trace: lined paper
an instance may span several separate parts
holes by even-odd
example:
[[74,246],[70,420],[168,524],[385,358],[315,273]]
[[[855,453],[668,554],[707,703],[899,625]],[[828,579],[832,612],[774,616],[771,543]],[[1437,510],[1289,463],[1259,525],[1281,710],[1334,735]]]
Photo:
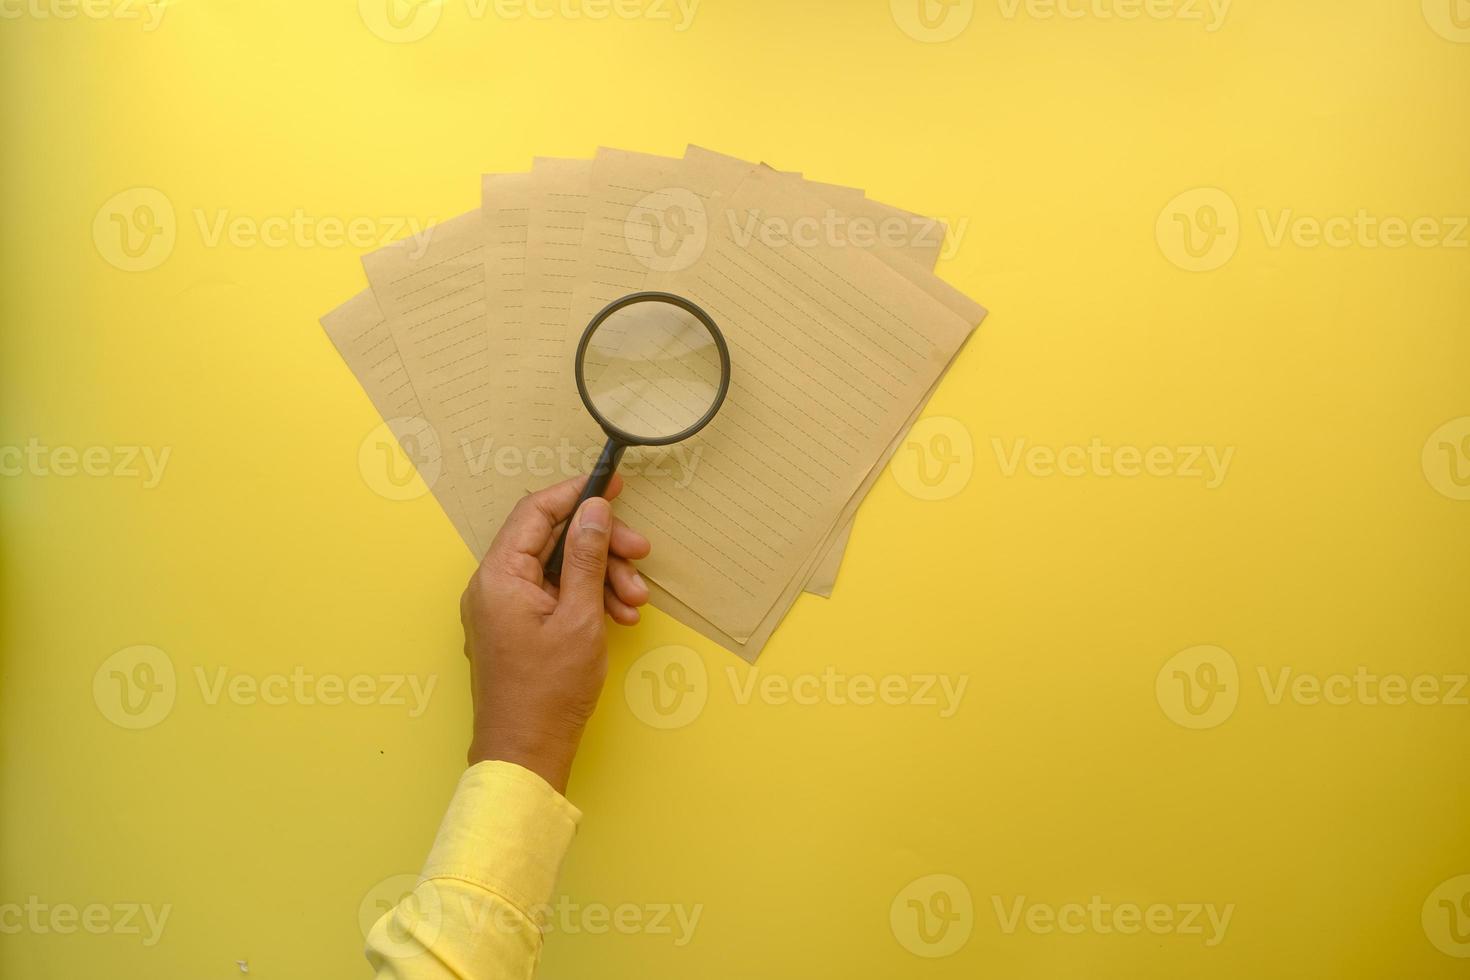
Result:
[[443,463],[479,546],[487,543],[497,520],[494,480],[489,480],[479,462],[485,441],[493,437],[497,398],[490,372],[488,336],[485,328],[484,243],[481,212],[475,211],[435,226],[430,231],[427,248],[417,253],[410,242],[397,242],[363,257],[363,266],[427,418],[433,424],[445,449]]
[[[656,544],[644,573],[689,606],[711,611],[706,618],[740,642],[748,639],[821,542],[831,534],[846,503],[973,327],[871,254],[822,242],[808,246],[767,244],[759,235],[740,241],[726,221],[709,221],[708,241],[699,259],[686,270],[650,274],[646,284],[688,297],[711,313],[724,331],[737,367],[725,407],[698,441],[706,455],[698,480],[681,490],[656,481],[630,480],[619,505]],[[754,168],[725,202],[731,211],[795,218],[814,211],[811,197],[777,173]]]
[[[365,290],[321,318],[320,323],[379,414],[393,429],[394,420],[424,418],[424,412],[390,331],[371,290]],[[472,553],[478,553],[478,544],[456,493],[440,479],[431,488],[438,502]],[[439,455],[429,457],[442,463],[443,443],[423,449]]]
[[[616,508],[654,540],[654,555],[641,566],[657,607],[752,661],[803,588],[830,589],[855,510],[984,311],[931,274],[943,234],[909,234],[897,247],[833,239],[784,241],[767,236],[803,220],[936,223],[868,199],[863,192],[690,147],[682,160],[604,149],[593,162],[537,157],[531,174],[484,177],[482,209],[436,228],[423,255],[401,242],[364,259],[374,295],[355,298],[322,321],[381,412],[412,406],[440,432],[445,466],[434,493],[474,551],[494,533],[513,499],[581,467],[576,449],[596,450],[604,439],[574,393],[571,354],[587,319],[613,298],[644,288],[686,295],[714,315],[730,344],[735,373],[724,409],[703,433],[678,448],[686,469],[674,480],[632,451],[623,458],[627,489]],[[653,339],[660,358],[680,356],[683,337],[673,331]],[[563,463],[551,473],[523,465],[538,448]],[[522,466],[505,470],[495,460],[507,446],[521,453]],[[349,337],[343,326],[350,318],[362,325]]]
[[552,448],[561,433],[558,411],[572,392],[571,354],[581,329],[574,329],[570,319],[574,286],[580,278],[580,259],[592,161],[537,157],[533,164],[525,269],[525,286],[528,306],[526,337],[520,349],[525,381],[520,428],[530,445]]

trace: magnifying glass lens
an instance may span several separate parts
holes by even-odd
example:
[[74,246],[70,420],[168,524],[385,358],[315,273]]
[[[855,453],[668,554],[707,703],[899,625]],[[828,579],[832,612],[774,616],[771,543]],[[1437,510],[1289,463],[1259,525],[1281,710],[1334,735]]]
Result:
[[605,422],[643,442],[665,440],[691,428],[702,419],[719,398],[722,381],[722,360],[713,335],[697,317],[671,302],[635,302],[611,313],[593,332],[583,353],[582,374],[591,408]]

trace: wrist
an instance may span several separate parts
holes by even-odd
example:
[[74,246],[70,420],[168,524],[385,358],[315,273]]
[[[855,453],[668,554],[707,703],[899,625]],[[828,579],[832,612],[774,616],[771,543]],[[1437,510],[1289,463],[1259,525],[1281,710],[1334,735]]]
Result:
[[473,734],[467,757],[470,766],[485,761],[505,761],[522,767],[538,775],[559,793],[565,796],[570,772],[580,739],[579,734],[545,732],[503,728],[477,728]]

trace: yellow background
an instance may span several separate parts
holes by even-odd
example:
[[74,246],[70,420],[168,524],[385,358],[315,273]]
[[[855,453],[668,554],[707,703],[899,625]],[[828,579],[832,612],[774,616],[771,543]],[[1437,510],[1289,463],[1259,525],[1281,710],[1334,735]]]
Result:
[[[192,978],[315,978],[364,976],[358,910],[378,881],[419,868],[463,759],[469,717],[456,600],[472,562],[431,498],[392,503],[369,490],[356,458],[377,419],[315,320],[364,285],[355,247],[208,244],[199,222],[284,215],[442,219],[478,206],[478,174],[526,169],[533,154],[587,156],[600,144],[678,155],[688,141],[866,189],[874,198],[968,224],[942,275],[993,310],[928,409],[970,435],[969,478],[953,497],[921,501],[889,473],[864,505],[834,599],[802,598],[760,660],[760,674],[965,675],[966,698],[951,719],[924,705],[737,703],[744,665],[657,612],[612,639],[610,678],[569,791],[586,816],[561,884],[577,905],[702,905],[694,941],[678,949],[667,935],[550,935],[542,972],[553,977],[1020,977],[1463,976],[1466,964],[1432,945],[1420,912],[1440,883],[1470,872],[1465,706],[1270,703],[1258,673],[1452,675],[1469,667],[1470,503],[1436,491],[1431,432],[1470,413],[1470,249],[1272,244],[1267,230],[1281,217],[1470,215],[1470,46],[1436,31],[1418,2],[1237,0],[1215,32],[1196,19],[1048,18],[990,0],[954,40],[931,44],[903,32],[885,1],[806,3],[703,0],[686,32],[666,20],[477,17],[455,0],[421,41],[394,44],[370,32],[353,2],[177,1],[151,33],[138,20],[40,17],[34,0],[0,23],[3,129],[0,445],[172,447],[163,481],[25,473],[1,479],[0,903],[171,905],[161,943],[126,935],[0,935],[0,976]],[[207,703],[195,670],[263,677],[300,668],[315,675],[433,674],[439,684],[422,718],[395,706]],[[994,445],[1083,446],[1096,436],[1109,446],[1233,446],[1227,479],[1006,474]],[[1003,931],[993,904],[1088,902],[1235,905],[1226,937]],[[178,674],[174,708],[156,726],[130,732],[109,721],[93,692],[94,673],[116,651],[142,643],[164,650]],[[93,244],[93,219],[115,193],[156,187],[176,211],[177,245],[156,269],[122,272]],[[890,928],[890,905],[910,881],[938,873],[963,880],[975,907],[967,942],[945,959],[915,956]],[[706,707],[685,727],[659,731],[634,714],[623,683],[635,659],[670,644],[691,647],[706,668]],[[1172,722],[1154,685],[1170,656],[1205,643],[1223,648],[1240,670],[1233,714],[1197,731]],[[1215,271],[1185,272],[1155,230],[1168,202],[1195,188],[1219,188],[1238,209],[1236,254]]]

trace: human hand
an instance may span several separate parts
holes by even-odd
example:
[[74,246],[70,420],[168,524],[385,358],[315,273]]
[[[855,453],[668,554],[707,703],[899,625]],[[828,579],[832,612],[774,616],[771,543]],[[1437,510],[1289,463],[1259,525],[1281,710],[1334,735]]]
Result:
[[604,612],[622,626],[639,622],[638,606],[648,602],[649,590],[631,561],[648,556],[649,540],[612,517],[609,501],[621,491],[622,479],[615,476],[603,498],[589,498],[572,518],[559,585],[546,581],[542,569],[587,480],[575,478],[526,496],[513,509],[471,579],[460,601],[466,654],[470,662],[474,720],[469,764],[492,759],[509,761],[535,772],[563,794],[582,732],[596,705],[607,672]]

